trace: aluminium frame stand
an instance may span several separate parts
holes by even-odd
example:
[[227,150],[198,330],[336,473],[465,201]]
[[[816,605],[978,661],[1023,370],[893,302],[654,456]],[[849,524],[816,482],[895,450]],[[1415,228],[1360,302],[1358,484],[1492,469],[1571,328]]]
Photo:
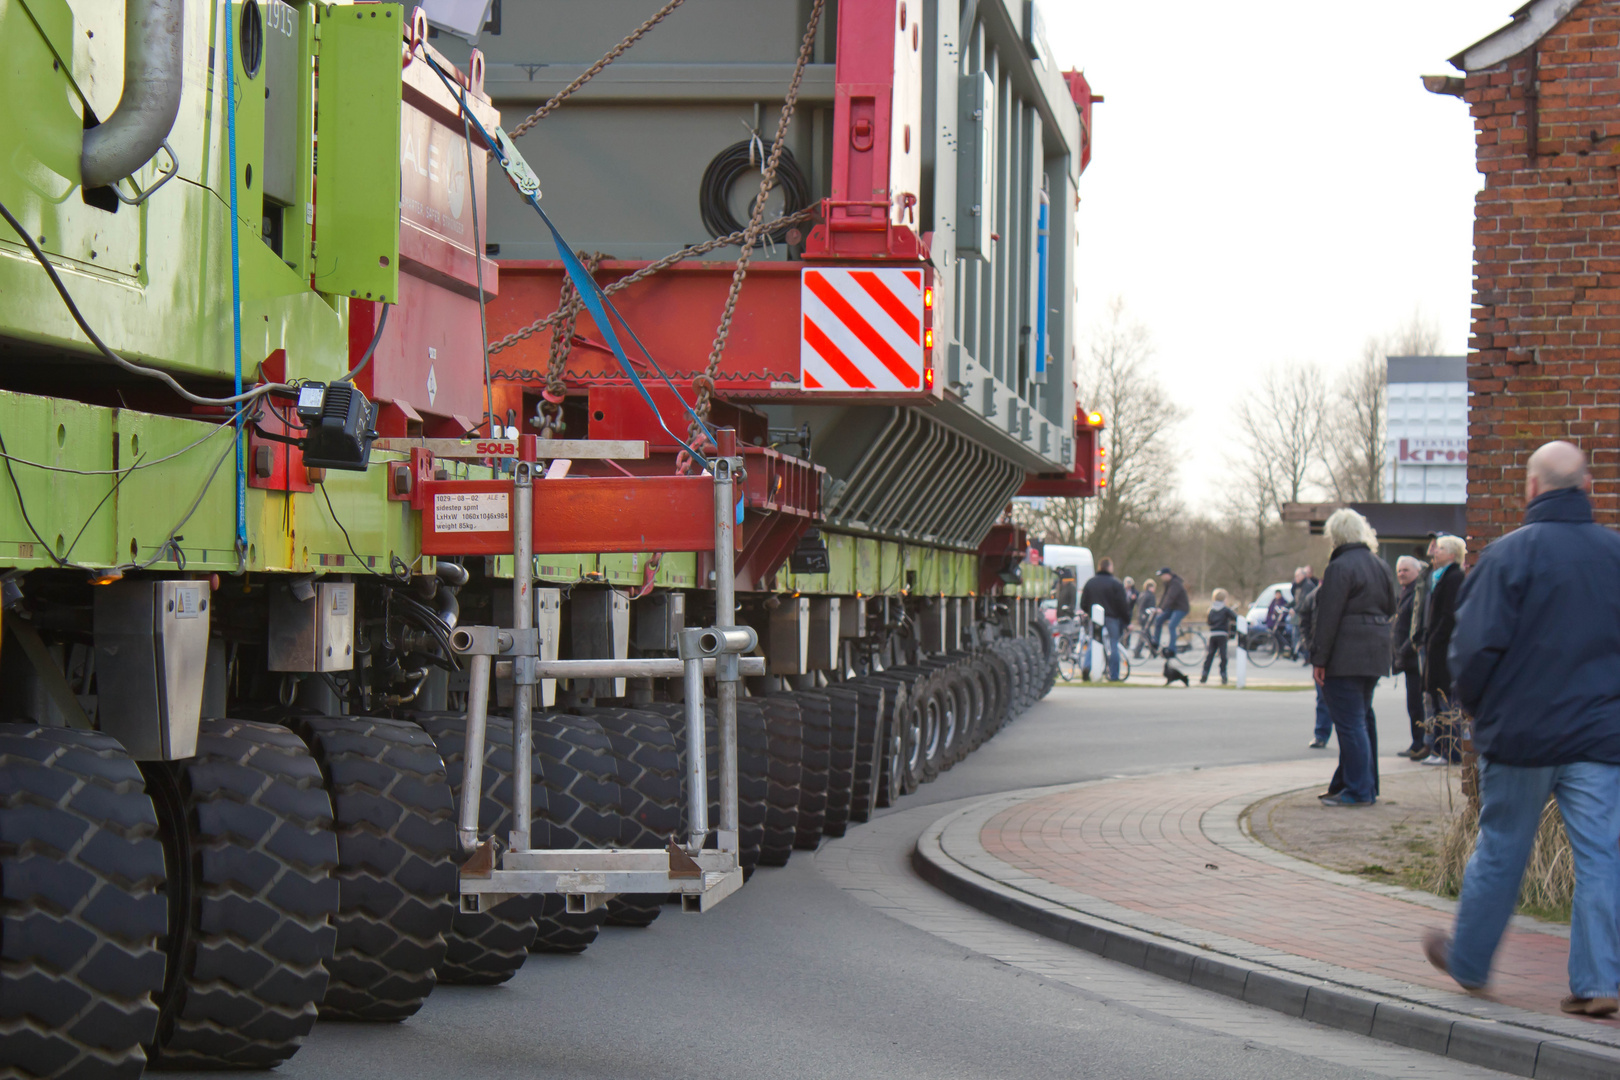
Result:
[[[470,664],[464,767],[458,816],[458,836],[465,862],[460,871],[460,907],[463,912],[482,912],[514,895],[559,894],[569,912],[593,911],[617,894],[680,894],[684,911],[704,912],[742,886],[739,859],[737,707],[742,676],[766,674],[764,658],[741,656],[758,645],[753,628],[726,625],[680,632],[677,659],[544,660],[534,610],[534,462],[518,460],[513,472],[514,627],[460,627],[451,634],[451,647]],[[532,721],[537,685],[545,678],[616,678],[621,677],[682,677],[685,686],[687,837],[670,837],[666,849],[534,849],[531,844],[533,775]],[[513,667],[513,827],[504,841],[479,836],[490,678],[495,657],[511,660]],[[719,431],[719,454],[712,461],[717,622],[727,623],[735,612],[734,581],[736,486],[742,467],[733,431]],[[715,679],[719,730],[719,814],[713,850],[704,847],[710,835],[704,681],[711,673]]]

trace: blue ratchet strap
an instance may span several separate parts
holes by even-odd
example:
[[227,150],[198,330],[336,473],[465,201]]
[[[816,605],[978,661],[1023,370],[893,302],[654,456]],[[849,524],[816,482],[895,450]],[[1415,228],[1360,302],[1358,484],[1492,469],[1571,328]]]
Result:
[[[658,375],[672,391],[687,413],[712,443],[718,443],[715,432],[686,401],[594,279],[586,270],[539,203],[538,185],[536,181],[528,185],[518,184],[519,190],[540,216],[550,232],[565,268],[583,304],[603,334],[619,365],[650,409],[664,431],[706,469],[711,467],[708,459],[670,429],[628,357],[608,316],[611,311]],[[453,82],[432,58],[424,53],[422,57],[457,98],[463,113],[489,149],[510,174],[513,156],[527,173],[527,166],[501,131],[493,138],[467,106],[463,89]]]

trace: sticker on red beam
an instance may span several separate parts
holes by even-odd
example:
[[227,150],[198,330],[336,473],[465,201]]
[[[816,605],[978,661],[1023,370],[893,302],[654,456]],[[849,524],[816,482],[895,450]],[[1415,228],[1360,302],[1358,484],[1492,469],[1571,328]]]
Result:
[[434,495],[434,532],[505,532],[511,528],[508,492],[441,492]]

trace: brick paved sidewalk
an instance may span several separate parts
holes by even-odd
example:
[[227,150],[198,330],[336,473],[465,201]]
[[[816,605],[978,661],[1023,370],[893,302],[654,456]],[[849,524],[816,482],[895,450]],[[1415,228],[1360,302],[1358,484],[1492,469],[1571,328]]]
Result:
[[[1425,928],[1450,926],[1450,901],[1337,873],[1278,853],[1248,836],[1239,822],[1245,808],[1271,795],[1325,783],[1329,769],[1323,759],[1113,779],[1042,792],[1011,793],[937,823],[939,854],[969,875],[981,875],[1022,896],[1041,912],[1074,913],[1082,924],[1128,929],[1217,961],[1225,957],[1285,975],[1476,1020],[1533,1029],[1540,1037],[1620,1048],[1620,1024],[1564,1017],[1556,1006],[1567,990],[1568,929],[1518,918],[1502,943],[1488,995],[1468,996],[1424,961],[1418,943]],[[1380,763],[1389,772],[1417,766],[1392,758]]]

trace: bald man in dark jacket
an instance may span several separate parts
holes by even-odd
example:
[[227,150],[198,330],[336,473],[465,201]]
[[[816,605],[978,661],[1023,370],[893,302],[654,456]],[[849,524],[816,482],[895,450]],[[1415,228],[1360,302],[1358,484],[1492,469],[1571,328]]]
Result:
[[1620,1011],[1620,694],[1620,535],[1594,522],[1584,454],[1566,441],[1545,444],[1530,458],[1525,525],[1490,545],[1460,587],[1449,658],[1456,699],[1474,719],[1473,740],[1480,757],[1480,836],[1466,869],[1452,940],[1435,931],[1424,940],[1429,960],[1469,989],[1485,984],[1497,945],[1513,911],[1547,798],[1556,797],[1573,850],[1576,880],[1568,964],[1570,995],[1561,1002],[1563,1012],[1602,1018]]

